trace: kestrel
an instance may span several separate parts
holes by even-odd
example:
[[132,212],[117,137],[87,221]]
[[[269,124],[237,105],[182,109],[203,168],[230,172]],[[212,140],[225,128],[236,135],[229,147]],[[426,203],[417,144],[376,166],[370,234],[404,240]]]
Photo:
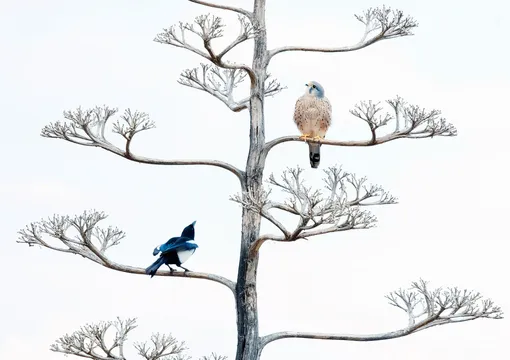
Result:
[[[306,89],[305,94],[298,99],[295,106],[294,121],[302,134],[301,138],[306,141],[309,138],[319,141],[325,138],[325,135],[331,124],[332,108],[330,102],[324,95],[324,89],[318,82],[311,81],[306,84]],[[320,161],[320,150],[321,144],[316,142],[312,143],[308,142],[310,163],[312,168],[318,168]]]

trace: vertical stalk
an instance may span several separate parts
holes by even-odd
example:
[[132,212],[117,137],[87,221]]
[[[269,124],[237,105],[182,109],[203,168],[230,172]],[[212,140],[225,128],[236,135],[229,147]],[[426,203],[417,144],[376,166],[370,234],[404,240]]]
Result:
[[[238,338],[236,360],[257,360],[260,356],[260,344],[258,324],[257,293],[256,284],[258,261],[258,251],[251,251],[251,246],[257,239],[259,235],[261,218],[259,214],[243,208],[242,215],[242,234],[236,293],[237,324]],[[255,73],[255,83],[252,83],[249,109],[250,113],[250,144],[246,167],[245,178],[243,182],[243,191],[256,193],[260,191],[262,187],[263,172],[265,164],[265,156],[262,151],[265,142],[264,121],[264,85],[266,76],[267,58],[267,43],[265,27],[265,0],[254,0],[253,22],[258,31],[254,41],[254,53],[252,67]]]

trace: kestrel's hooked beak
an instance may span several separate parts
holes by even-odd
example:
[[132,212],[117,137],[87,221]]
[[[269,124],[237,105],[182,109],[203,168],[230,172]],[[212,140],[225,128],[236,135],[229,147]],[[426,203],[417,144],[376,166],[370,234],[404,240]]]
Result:
[[310,82],[304,85],[308,87],[308,93],[311,94],[313,89],[316,86],[314,85],[310,85],[314,83],[313,82]]

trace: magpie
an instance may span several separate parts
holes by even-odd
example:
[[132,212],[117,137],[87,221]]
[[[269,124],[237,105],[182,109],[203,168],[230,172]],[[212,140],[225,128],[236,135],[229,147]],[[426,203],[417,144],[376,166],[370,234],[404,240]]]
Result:
[[160,257],[155,262],[145,269],[146,274],[151,275],[151,279],[155,275],[160,266],[164,264],[167,265],[172,274],[175,270],[170,265],[175,265],[181,268],[186,272],[190,270],[181,265],[190,258],[199,246],[194,242],[195,234],[195,230],[194,228],[196,221],[192,223],[183,229],[181,236],[170,238],[166,243],[156,247],[153,251],[153,256],[160,254]]

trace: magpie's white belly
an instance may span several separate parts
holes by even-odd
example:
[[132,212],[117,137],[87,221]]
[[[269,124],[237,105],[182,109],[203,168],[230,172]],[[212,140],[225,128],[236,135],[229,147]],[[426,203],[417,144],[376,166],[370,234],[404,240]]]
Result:
[[192,256],[196,249],[193,249],[189,250],[178,251],[177,254],[177,255],[181,264],[185,263],[188,259]]

